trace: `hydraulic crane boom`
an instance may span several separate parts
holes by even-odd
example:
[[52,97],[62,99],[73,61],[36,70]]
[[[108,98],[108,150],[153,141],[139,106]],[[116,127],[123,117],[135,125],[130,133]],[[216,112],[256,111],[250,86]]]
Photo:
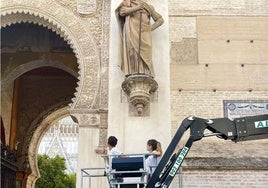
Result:
[[[265,115],[253,116],[238,118],[232,120],[225,118],[209,119],[204,119],[196,117],[189,117],[184,119],[169,145],[160,162],[154,172],[151,178],[146,187],[147,188],[151,188],[158,187],[167,188],[171,183],[174,177],[191,147],[194,142],[200,140],[208,135],[203,134],[206,128],[212,132],[209,136],[214,135],[217,135],[217,137],[227,140],[231,140],[235,142],[242,141],[251,140],[255,140],[268,138],[268,114]],[[184,132],[190,128],[190,136],[184,147],[176,153],[174,155],[173,153],[177,145],[182,137]]]

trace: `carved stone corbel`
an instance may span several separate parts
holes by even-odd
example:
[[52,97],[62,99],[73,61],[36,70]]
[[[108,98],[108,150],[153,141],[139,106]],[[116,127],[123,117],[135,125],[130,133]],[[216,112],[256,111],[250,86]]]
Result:
[[151,76],[144,74],[134,74],[129,76],[124,80],[124,81],[121,86],[123,90],[127,95],[129,99],[128,100],[131,105],[135,107],[137,116],[141,116],[144,115],[144,111],[145,109],[150,107],[150,95],[156,91],[158,87],[158,85],[156,81]]

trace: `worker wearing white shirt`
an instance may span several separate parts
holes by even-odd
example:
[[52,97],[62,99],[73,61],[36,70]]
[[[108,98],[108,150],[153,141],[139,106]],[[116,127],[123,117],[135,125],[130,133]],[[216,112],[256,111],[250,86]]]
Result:
[[154,171],[159,163],[161,159],[162,153],[161,143],[154,139],[151,139],[147,141],[147,152],[148,150],[151,155],[146,159],[146,166],[148,174],[148,180],[149,180],[151,176],[154,172]]

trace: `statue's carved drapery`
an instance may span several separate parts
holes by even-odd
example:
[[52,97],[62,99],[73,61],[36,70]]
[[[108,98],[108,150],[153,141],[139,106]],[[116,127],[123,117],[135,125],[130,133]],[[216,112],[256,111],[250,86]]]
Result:
[[[125,81],[122,84],[122,88],[129,97],[130,104],[134,106],[139,116],[143,114],[145,108],[149,107],[150,101],[150,94],[156,91],[158,86],[157,82],[153,79],[155,75],[153,66],[152,55],[152,42],[151,31],[152,31],[162,25],[164,21],[161,15],[155,10],[153,6],[148,4],[143,1],[139,0],[125,0],[116,8],[115,12],[117,20],[119,27],[119,47],[121,63],[121,69],[126,77]],[[150,23],[151,17],[154,22],[152,25]]]
[[[152,58],[152,44],[151,31],[152,31],[162,25],[164,21],[161,15],[157,12],[155,10],[153,6],[139,0],[124,0],[118,7],[115,11],[119,27],[120,41],[119,45],[121,56],[121,68],[125,75],[138,74],[146,74],[154,77],[154,74]],[[150,26],[150,21],[151,17],[155,22]]]

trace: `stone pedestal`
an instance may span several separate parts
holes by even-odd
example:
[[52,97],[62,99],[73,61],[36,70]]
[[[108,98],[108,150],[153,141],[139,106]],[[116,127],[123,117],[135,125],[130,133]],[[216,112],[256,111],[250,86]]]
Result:
[[[118,64],[120,59],[119,52],[119,36],[118,27],[114,11],[121,2],[121,0],[113,0],[111,4],[110,60],[109,67],[109,98],[108,121],[108,136],[113,135],[118,138],[118,148],[125,153],[142,153],[146,152],[146,144],[148,139],[154,138],[160,141],[164,151],[171,140],[170,101],[170,84],[169,61],[169,39],[168,16],[168,1],[152,1],[154,7],[157,12],[163,16],[164,24],[152,32],[152,43],[153,49],[152,53],[155,76],[153,80],[145,76],[140,78],[134,78],[135,76],[127,78],[126,79]],[[129,113],[130,109],[134,104],[137,114],[140,112],[144,113],[146,106],[150,109],[149,114],[145,116],[141,115],[132,115]],[[149,97],[154,89],[157,96],[157,100],[150,100]],[[142,89],[145,85],[145,89],[135,91],[136,87]],[[130,92],[131,89],[135,92]]]
[[150,76],[143,74],[136,74],[126,77],[126,78],[122,84],[122,88],[125,93],[127,94],[128,98],[128,100],[131,106],[129,107],[130,109],[132,105],[133,106],[135,110],[135,114],[139,116],[150,115],[149,113],[146,114],[144,113],[146,109],[150,108],[150,95],[154,93],[157,90],[158,86],[157,82]]

